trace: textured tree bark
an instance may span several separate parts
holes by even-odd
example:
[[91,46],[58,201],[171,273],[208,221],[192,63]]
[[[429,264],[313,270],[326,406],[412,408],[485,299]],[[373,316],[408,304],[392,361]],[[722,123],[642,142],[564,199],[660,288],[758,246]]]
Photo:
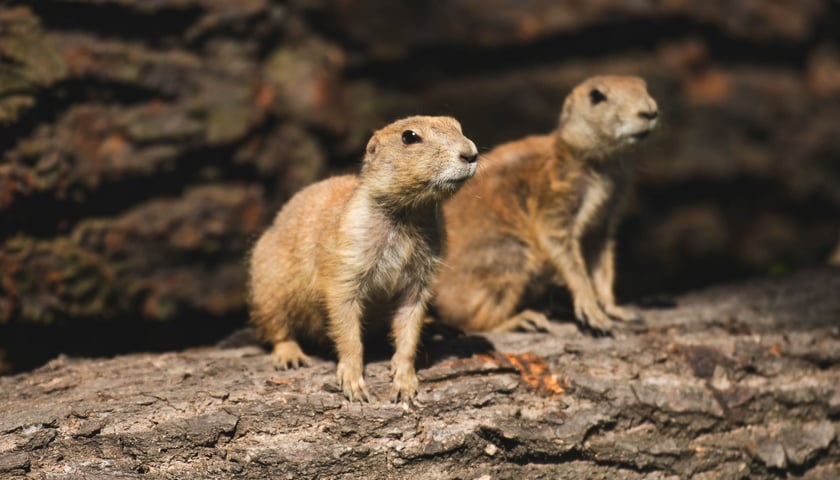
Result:
[[355,168],[370,131],[398,116],[413,113],[453,113],[483,149],[522,135],[552,130],[563,98],[574,83],[597,72],[635,73],[646,77],[663,111],[662,128],[638,154],[640,194],[621,233],[619,290],[633,297],[774,270],[787,270],[825,262],[837,237],[840,131],[840,71],[838,6],[829,0],[762,2],[675,2],[460,0],[430,5],[388,1],[270,0],[42,0],[4,2],[0,15],[0,326],[98,319],[174,320],[191,311],[243,317],[244,257],[251,241],[291,192],[329,173]]
[[335,361],[319,358],[312,367],[286,372],[273,371],[267,351],[232,338],[223,346],[159,354],[134,354],[105,359],[59,358],[32,373],[0,378],[0,475],[4,478],[391,478],[791,478],[828,479],[840,476],[840,296],[840,270],[826,268],[700,291],[672,299],[674,306],[644,309],[645,323],[624,325],[614,338],[590,338],[570,323],[553,323],[550,334],[427,335],[419,361],[421,407],[386,403],[389,386],[387,352],[371,356],[366,371],[374,402],[354,405],[343,400],[334,384]]

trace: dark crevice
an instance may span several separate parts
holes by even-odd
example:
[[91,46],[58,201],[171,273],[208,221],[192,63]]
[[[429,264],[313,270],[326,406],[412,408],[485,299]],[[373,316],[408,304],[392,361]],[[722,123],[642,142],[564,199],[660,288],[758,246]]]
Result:
[[266,11],[262,11],[255,15],[243,18],[239,18],[235,21],[220,23],[184,39],[180,39],[184,47],[191,51],[202,53],[208,52],[211,43],[216,39],[235,40],[243,45],[247,45],[254,57],[261,65],[277,47],[284,44],[287,40],[284,28],[284,18],[279,18],[274,10],[270,8]]
[[[379,86],[402,89],[419,89],[441,81],[451,81],[460,77],[519,70],[578,59],[595,60],[613,58],[621,55],[654,50],[660,45],[689,38],[702,38],[706,43],[710,57],[723,64],[756,65],[767,67],[805,68],[809,52],[818,41],[816,37],[797,42],[778,40],[757,41],[729,33],[712,24],[701,23],[689,18],[675,16],[655,19],[635,18],[624,20],[606,21],[571,32],[552,35],[528,44],[487,47],[444,44],[418,47],[401,59],[361,62],[350,66],[345,73],[349,79],[373,79]],[[338,21],[335,17],[320,15],[311,17],[314,26],[323,34],[352,49],[362,50],[366,47],[348,38],[334,23]]]
[[761,274],[752,268],[742,265],[727,252],[716,255],[694,256],[688,259],[681,259],[680,268],[664,269],[651,263],[649,258],[629,259],[630,254],[620,254],[618,262],[618,278],[616,288],[619,303],[645,304],[651,298],[674,295],[701,289],[724,282],[728,283],[744,281]]
[[[231,21],[224,21],[224,11],[219,12],[221,18],[205,25],[200,24],[214,13],[201,6],[175,6],[157,5],[146,8],[139,8],[121,4],[60,0],[40,0],[36,2],[23,2],[34,10],[45,30],[95,35],[99,38],[130,42],[142,42],[144,48],[153,49],[181,48],[195,52],[204,52],[211,41],[216,38],[237,38],[241,43],[253,42],[257,58],[264,58],[278,43],[285,18],[270,7],[243,17],[236,17]],[[199,31],[190,30],[199,25]]]
[[631,471],[638,474],[646,474],[656,472],[663,472],[668,475],[674,475],[673,469],[667,468],[661,468],[651,464],[640,466],[633,463],[629,463],[617,461],[612,461],[599,458],[589,458],[588,460],[597,465],[603,467],[615,468],[615,469]]
[[361,56],[355,54],[362,52],[366,49],[364,43],[357,41],[345,32],[341,26],[341,19],[333,12],[315,9],[300,12],[305,19],[307,25],[311,28],[320,36],[338,45],[341,45],[347,52],[354,52],[353,58],[359,59]]
[[476,435],[483,440],[492,444],[506,451],[511,451],[520,446],[521,442],[515,438],[511,438],[505,437],[499,429],[486,426],[480,426],[476,432]]
[[556,465],[578,461],[591,462],[595,463],[592,458],[576,449],[571,450],[560,454],[550,454],[546,452],[528,452],[520,455],[516,455],[507,457],[508,460],[518,465],[538,464],[547,465]]
[[232,331],[244,327],[246,316],[245,312],[241,311],[222,316],[213,316],[203,312],[192,311],[179,316],[178,322],[152,322],[140,317],[128,318],[123,316],[111,320],[71,318],[50,324],[16,323],[0,325],[0,350],[5,353],[4,360],[13,366],[14,370],[20,372],[31,370],[62,354],[72,357],[109,357],[134,352],[163,352],[212,345],[229,335]]
[[830,370],[836,367],[836,360],[830,357],[822,356],[815,354],[807,354],[809,355],[795,356],[791,358],[796,358],[807,362],[816,368],[822,371]]
[[11,57],[4,52],[0,51],[0,66],[7,67],[19,67],[23,65],[23,64],[19,59]]
[[614,420],[610,420],[602,423],[598,423],[594,425],[585,432],[583,437],[580,443],[584,445],[594,436],[604,434],[614,430],[618,426],[618,422]]
[[[824,219],[828,215],[840,215],[840,208],[832,199],[816,194],[795,197],[778,194],[790,188],[774,178],[758,178],[750,176],[735,176],[724,179],[705,179],[701,178],[670,182],[666,185],[639,185],[636,196],[642,201],[647,213],[651,207],[656,211],[670,210],[677,205],[700,203],[710,203],[726,205],[725,214],[734,215],[754,216],[757,206],[761,206],[762,210],[776,210],[786,215],[790,215],[802,220],[813,220]],[[750,199],[750,202],[731,202],[726,199]]]
[[[809,231],[807,249],[788,248],[773,259],[780,271],[822,265],[836,243],[837,231],[822,227],[828,219],[840,216],[840,207],[831,198],[818,194],[794,198],[789,195],[779,195],[788,188],[775,179],[762,179],[740,176],[724,180],[706,180],[700,179],[669,183],[663,186],[639,185],[637,191],[638,207],[624,219],[618,234],[618,276],[616,287],[619,298],[632,300],[653,294],[674,294],[706,287],[724,281],[736,281],[774,272],[745,263],[737,256],[738,246],[731,243],[744,235],[743,230],[755,226],[758,211],[769,218],[794,219],[796,231]],[[723,245],[708,252],[688,252],[677,246],[679,255],[671,266],[664,257],[657,265],[650,265],[650,255],[641,255],[629,249],[628,245],[638,245],[640,236],[651,233],[654,225],[660,225],[680,207],[707,206],[715,210],[727,232]],[[818,237],[814,232],[822,232]]]
[[205,10],[196,6],[176,8],[157,7],[145,8],[136,8],[116,3],[90,2],[59,0],[40,0],[33,2],[26,2],[39,18],[46,30],[76,32],[129,40],[142,40],[145,45],[154,47],[178,43],[183,33],[200,18]]
[[613,461],[597,457],[590,453],[577,448],[558,454],[553,454],[546,452],[529,452],[519,455],[513,455],[505,458],[512,463],[519,465],[541,464],[542,465],[557,465],[574,462],[588,462],[598,466],[642,474],[657,472],[671,472],[671,469],[660,468],[654,465],[649,464],[640,466],[632,463],[617,461]]

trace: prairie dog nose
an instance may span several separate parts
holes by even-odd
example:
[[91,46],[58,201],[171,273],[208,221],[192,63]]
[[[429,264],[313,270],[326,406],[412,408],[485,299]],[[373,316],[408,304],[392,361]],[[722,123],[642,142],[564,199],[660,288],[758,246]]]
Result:
[[463,160],[470,164],[476,162],[478,158],[478,153],[477,149],[475,145],[471,140],[467,140],[464,150],[462,150],[459,156]]
[[655,120],[658,116],[658,110],[652,110],[650,111],[643,111],[638,113],[638,116],[644,119],[651,120]]
[[474,163],[477,161],[478,157],[478,153],[474,152],[464,153],[460,153],[460,158],[467,162],[468,163]]

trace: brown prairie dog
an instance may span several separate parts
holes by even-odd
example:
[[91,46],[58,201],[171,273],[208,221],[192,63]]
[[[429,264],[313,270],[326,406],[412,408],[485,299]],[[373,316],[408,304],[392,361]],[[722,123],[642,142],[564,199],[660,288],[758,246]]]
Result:
[[426,306],[444,242],[441,202],[451,197],[476,170],[477,149],[462,133],[460,124],[452,118],[416,116],[399,120],[374,133],[368,144],[360,175],[335,177],[316,183],[297,193],[279,212],[272,225],[257,242],[250,258],[250,288],[251,320],[263,338],[273,344],[273,360],[280,369],[309,363],[296,340],[304,337],[316,342],[333,341],[338,356],[337,375],[340,388],[350,400],[370,400],[363,376],[362,328],[390,327],[396,349],[390,365],[393,378],[392,401],[411,400],[418,388],[414,362]]
[[548,328],[548,320],[543,313],[521,308],[531,300],[543,294],[552,283],[565,284],[572,294],[576,318],[597,331],[606,332],[612,328],[612,319],[627,320],[638,318],[634,312],[616,305],[613,293],[615,232],[632,181],[630,168],[619,154],[622,149],[643,139],[655,127],[658,109],[641,78],[629,76],[596,76],[576,86],[565,100],[557,129],[549,135],[533,136],[499,146],[485,156],[476,177],[445,205],[445,216],[448,239],[448,251],[436,281],[434,301],[441,319],[448,324],[472,331],[541,330]]

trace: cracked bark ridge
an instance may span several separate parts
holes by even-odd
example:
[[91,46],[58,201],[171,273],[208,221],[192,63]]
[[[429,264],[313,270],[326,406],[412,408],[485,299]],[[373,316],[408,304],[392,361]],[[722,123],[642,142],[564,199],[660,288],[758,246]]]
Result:
[[463,478],[790,478],[827,479],[840,476],[840,296],[840,270],[825,268],[691,293],[674,299],[673,308],[645,309],[646,322],[622,327],[613,338],[589,338],[569,322],[555,322],[549,335],[515,333],[480,336],[428,336],[419,360],[421,406],[410,408],[385,402],[389,384],[386,355],[368,362],[366,372],[375,401],[370,404],[350,404],[342,399],[334,384],[334,362],[321,359],[309,368],[287,372],[274,372],[267,352],[253,345],[206,348],[160,354],[135,354],[106,359],[58,358],[32,373],[0,378],[0,476],[46,478]]

